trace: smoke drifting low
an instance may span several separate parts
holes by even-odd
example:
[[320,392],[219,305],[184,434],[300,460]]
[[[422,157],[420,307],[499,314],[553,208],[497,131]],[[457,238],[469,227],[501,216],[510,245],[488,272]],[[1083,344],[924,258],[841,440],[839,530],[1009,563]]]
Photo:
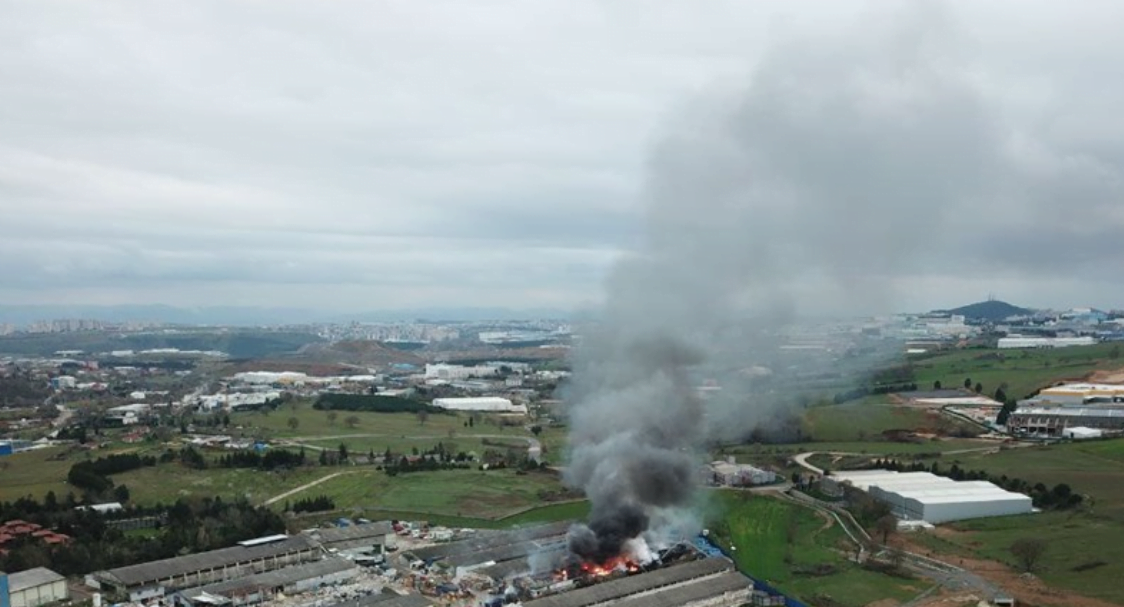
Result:
[[[908,11],[838,38],[799,41],[771,49],[744,86],[726,87],[687,106],[652,155],[646,189],[646,231],[642,246],[612,271],[598,325],[574,355],[573,385],[565,396],[572,411],[568,483],[583,488],[592,502],[591,520],[571,533],[571,551],[580,558],[599,560],[619,553],[630,539],[674,526],[689,526],[704,445],[710,440],[740,438],[785,404],[787,395],[763,380],[790,363],[780,347],[807,309],[848,313],[867,308],[886,309],[895,289],[886,276],[900,275],[946,242],[925,235],[956,233],[955,225],[983,204],[1001,208],[1024,190],[1020,182],[1028,173],[1011,147],[1012,135],[980,90],[948,15],[910,3]],[[722,387],[703,400],[696,388],[705,381]]]

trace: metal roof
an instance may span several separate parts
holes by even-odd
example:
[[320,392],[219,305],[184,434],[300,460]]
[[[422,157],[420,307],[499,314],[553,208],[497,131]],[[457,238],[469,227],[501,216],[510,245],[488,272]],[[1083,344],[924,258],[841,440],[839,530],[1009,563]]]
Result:
[[[527,556],[502,562],[475,570],[476,573],[495,579],[501,580],[532,571],[531,558]],[[551,569],[561,565],[565,553],[564,546],[559,546],[545,548],[537,556],[541,557],[549,564]]]
[[483,550],[459,554],[448,557],[444,561],[453,567],[462,567],[476,565],[489,562],[494,562],[498,563],[530,555],[537,552],[557,549],[565,544],[565,539],[560,536],[556,538],[547,538],[543,540],[530,540]]
[[358,566],[344,558],[329,558],[309,563],[280,569],[198,587],[184,591],[185,595],[191,597],[203,594],[230,596],[265,588],[283,587],[303,581],[352,570],[358,573]]
[[379,521],[355,525],[311,530],[306,533],[327,547],[336,547],[331,544],[339,542],[344,542],[369,538],[381,540],[384,536],[395,533],[392,524],[388,521]]
[[487,533],[475,538],[406,551],[419,559],[428,561],[448,558],[457,555],[470,553],[532,540],[565,535],[572,526],[571,522],[564,521],[549,524],[510,530]]
[[102,572],[101,576],[129,587],[140,585],[213,568],[219,568],[243,562],[256,560],[298,551],[315,549],[319,546],[308,537],[298,535],[276,542],[253,546],[237,546],[117,568]]
[[9,590],[10,593],[18,592],[26,589],[33,588],[56,582],[65,580],[65,577],[49,569],[42,567],[38,567],[32,569],[14,573],[8,574]]
[[599,583],[591,586],[526,602],[523,607],[587,607],[625,598],[640,593],[712,576],[732,570],[732,563],[728,559],[715,557],[675,565],[653,571]]
[[614,607],[680,607],[729,593],[751,589],[752,583],[750,579],[738,572],[721,573],[718,577],[676,587],[645,596],[628,598],[614,604]]

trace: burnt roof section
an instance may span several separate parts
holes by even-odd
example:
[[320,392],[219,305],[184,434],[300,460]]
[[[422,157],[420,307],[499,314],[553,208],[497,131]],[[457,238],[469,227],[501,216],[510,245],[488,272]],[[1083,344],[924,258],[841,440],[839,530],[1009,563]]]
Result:
[[653,571],[599,583],[587,587],[526,602],[523,607],[588,607],[611,601],[623,599],[633,595],[716,575],[733,570],[731,561],[724,558],[714,557],[671,566]]

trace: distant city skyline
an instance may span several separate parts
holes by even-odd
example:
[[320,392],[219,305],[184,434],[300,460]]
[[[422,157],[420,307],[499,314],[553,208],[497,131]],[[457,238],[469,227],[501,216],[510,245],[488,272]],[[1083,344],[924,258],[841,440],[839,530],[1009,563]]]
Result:
[[[1114,25],[1124,20],[1124,3],[1088,2],[1078,11],[1053,3],[843,3],[825,0],[770,3],[503,1],[480,5],[460,2],[320,4],[280,1],[262,5],[175,0],[157,5],[135,2],[126,11],[101,5],[9,4],[0,10],[0,250],[0,302],[11,305],[173,305],[311,310],[331,316],[414,309],[584,310],[597,307],[612,269],[648,240],[654,167],[668,149],[691,146],[747,94],[759,116],[745,156],[746,189],[760,188],[745,241],[762,243],[762,256],[785,257],[778,287],[799,314],[878,314],[954,306],[994,296],[1029,307],[1124,306],[1122,177],[1124,79],[1115,78],[1124,50]],[[683,191],[682,206],[711,193],[704,185]],[[815,244],[844,254],[841,261],[806,249]],[[738,155],[698,155],[703,165]],[[805,257],[811,260],[804,274],[790,275]]]

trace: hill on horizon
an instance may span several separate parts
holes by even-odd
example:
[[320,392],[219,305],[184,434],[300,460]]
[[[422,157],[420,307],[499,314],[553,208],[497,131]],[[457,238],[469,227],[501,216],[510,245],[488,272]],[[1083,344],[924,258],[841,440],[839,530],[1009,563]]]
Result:
[[1013,316],[1018,316],[1032,314],[1033,310],[1016,306],[999,300],[988,300],[990,301],[979,302],[948,310],[941,310],[937,311],[957,315],[961,315],[970,320],[990,321],[995,322]]

